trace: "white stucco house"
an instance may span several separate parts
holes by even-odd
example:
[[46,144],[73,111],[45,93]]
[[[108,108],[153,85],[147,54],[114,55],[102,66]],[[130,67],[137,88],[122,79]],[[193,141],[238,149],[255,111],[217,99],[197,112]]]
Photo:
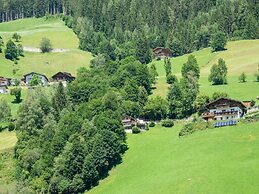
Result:
[[0,85],[0,94],[7,94],[8,92],[8,87],[5,85]]
[[23,80],[26,85],[29,85],[31,80],[33,77],[34,76],[38,76],[41,81],[43,86],[47,86],[49,82],[47,77],[45,75],[38,73],[34,72],[30,72],[32,73],[25,74]]

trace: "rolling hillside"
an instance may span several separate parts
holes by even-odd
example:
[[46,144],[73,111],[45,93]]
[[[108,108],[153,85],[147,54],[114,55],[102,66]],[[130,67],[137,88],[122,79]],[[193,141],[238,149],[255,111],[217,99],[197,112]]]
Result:
[[[25,52],[25,57],[21,57],[16,66],[12,61],[5,59],[3,53],[0,56],[0,76],[21,78],[25,74],[29,72],[34,71],[45,74],[50,77],[55,73],[59,71],[67,71],[75,75],[79,67],[88,67],[89,63],[92,58],[91,53],[85,52],[78,49],[78,39],[72,30],[66,27],[64,23],[60,19],[56,18],[52,18],[48,19],[44,18],[31,18],[29,19],[23,19],[5,23],[0,23],[0,34],[3,38],[5,43],[12,37],[13,33],[16,32],[22,36],[21,43],[24,47],[33,48],[38,48],[40,44],[42,38],[45,37],[50,39],[54,49],[66,49],[66,52],[45,54],[39,53],[29,52]],[[13,74],[13,70],[17,70],[17,74]]]
[[95,194],[155,194],[160,193],[167,194],[171,193],[184,194],[190,194],[211,193],[215,194],[230,193],[244,193],[249,194],[258,193],[259,189],[258,181],[259,177],[259,171],[257,167],[259,155],[257,149],[259,145],[259,122],[254,124],[242,125],[235,127],[228,127],[199,132],[181,139],[178,138],[178,133],[181,126],[178,125],[170,129],[163,128],[159,126],[152,128],[146,133],[139,135],[129,135],[128,138],[129,149],[123,157],[123,163],[118,166],[111,172],[109,177],[102,181],[99,186],[86,193]]
[[[255,80],[254,74],[257,72],[259,61],[259,40],[245,40],[241,41],[237,41],[229,42],[227,46],[227,50],[220,52],[212,53],[210,48],[203,49],[203,50],[191,53],[196,56],[198,62],[201,68],[200,89],[202,93],[209,95],[216,91],[226,92],[233,98],[241,100],[250,100],[254,98],[259,95],[257,91],[259,84],[258,82],[254,82]],[[208,81],[208,76],[210,72],[210,68],[219,58],[223,58],[226,62],[228,69],[228,85],[220,86],[212,86]],[[166,97],[169,85],[166,82],[165,72],[164,67],[164,61],[155,61],[159,77],[157,85],[156,84],[157,89],[155,90],[153,95],[158,95],[164,97]],[[172,59],[172,69],[173,73],[180,77],[182,65],[187,61],[188,55],[177,57]],[[238,83],[238,76],[244,71],[248,76],[247,83]]]

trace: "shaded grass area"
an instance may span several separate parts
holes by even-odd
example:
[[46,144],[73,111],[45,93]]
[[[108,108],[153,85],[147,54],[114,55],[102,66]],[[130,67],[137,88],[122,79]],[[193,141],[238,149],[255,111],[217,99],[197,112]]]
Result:
[[250,194],[259,192],[259,187],[258,183],[259,175],[258,163],[259,154],[258,150],[259,142],[259,123],[243,124],[234,127],[228,127],[215,129],[199,132],[181,139],[178,138],[178,133],[182,125],[178,125],[172,129],[168,129],[160,127],[152,128],[149,132],[138,135],[129,135],[128,138],[129,149],[123,157],[123,163],[113,170],[108,178],[102,181],[99,186],[90,191],[91,194],[130,194],[177,193],[181,194],[188,193],[213,193],[217,194],[226,193],[245,193]]

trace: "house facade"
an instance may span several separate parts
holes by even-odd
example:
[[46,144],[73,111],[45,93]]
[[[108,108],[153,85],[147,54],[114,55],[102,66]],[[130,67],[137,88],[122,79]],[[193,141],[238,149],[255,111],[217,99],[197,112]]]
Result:
[[63,72],[60,72],[56,73],[56,74],[52,76],[52,80],[56,82],[62,81],[71,82],[75,80],[75,77],[70,74],[71,73]]
[[7,94],[8,93],[8,89],[7,85],[0,85],[0,94]]
[[206,105],[206,107],[207,111],[206,111],[202,114],[202,118],[208,121],[214,121],[231,120],[235,120],[241,118],[246,112],[246,107],[242,102],[227,98],[220,98]]
[[133,127],[135,127],[135,126],[139,128],[141,130],[145,130],[147,126],[147,122],[146,122],[143,120],[139,119],[135,119],[131,117],[127,116],[125,116],[122,121],[124,129],[127,131],[131,132]]
[[26,85],[29,85],[30,82],[33,77],[34,76],[38,76],[41,81],[43,86],[47,86],[48,84],[48,79],[45,75],[34,72],[30,72],[32,73],[29,73],[25,75],[24,76],[24,77],[22,81],[24,81]]
[[158,48],[153,49],[153,53],[156,58],[164,58],[168,57],[169,58],[173,56],[173,55],[172,51],[168,48],[160,47],[156,47]]
[[10,85],[10,80],[6,78],[2,77],[0,77],[0,86],[5,86],[6,84],[6,86]]

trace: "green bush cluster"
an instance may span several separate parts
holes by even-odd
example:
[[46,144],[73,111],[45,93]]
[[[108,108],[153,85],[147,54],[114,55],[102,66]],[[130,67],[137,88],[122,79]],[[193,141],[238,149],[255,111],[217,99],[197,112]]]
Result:
[[193,122],[185,124],[181,130],[179,134],[179,138],[180,137],[194,133],[196,131],[200,131],[212,128],[214,128],[214,127],[213,123],[202,121],[196,121],[198,122]]
[[170,128],[174,126],[174,124],[173,120],[167,119],[165,120],[163,120],[161,124],[163,127]]
[[132,133],[135,134],[139,134],[141,132],[139,128],[137,127],[133,127],[132,129]]

